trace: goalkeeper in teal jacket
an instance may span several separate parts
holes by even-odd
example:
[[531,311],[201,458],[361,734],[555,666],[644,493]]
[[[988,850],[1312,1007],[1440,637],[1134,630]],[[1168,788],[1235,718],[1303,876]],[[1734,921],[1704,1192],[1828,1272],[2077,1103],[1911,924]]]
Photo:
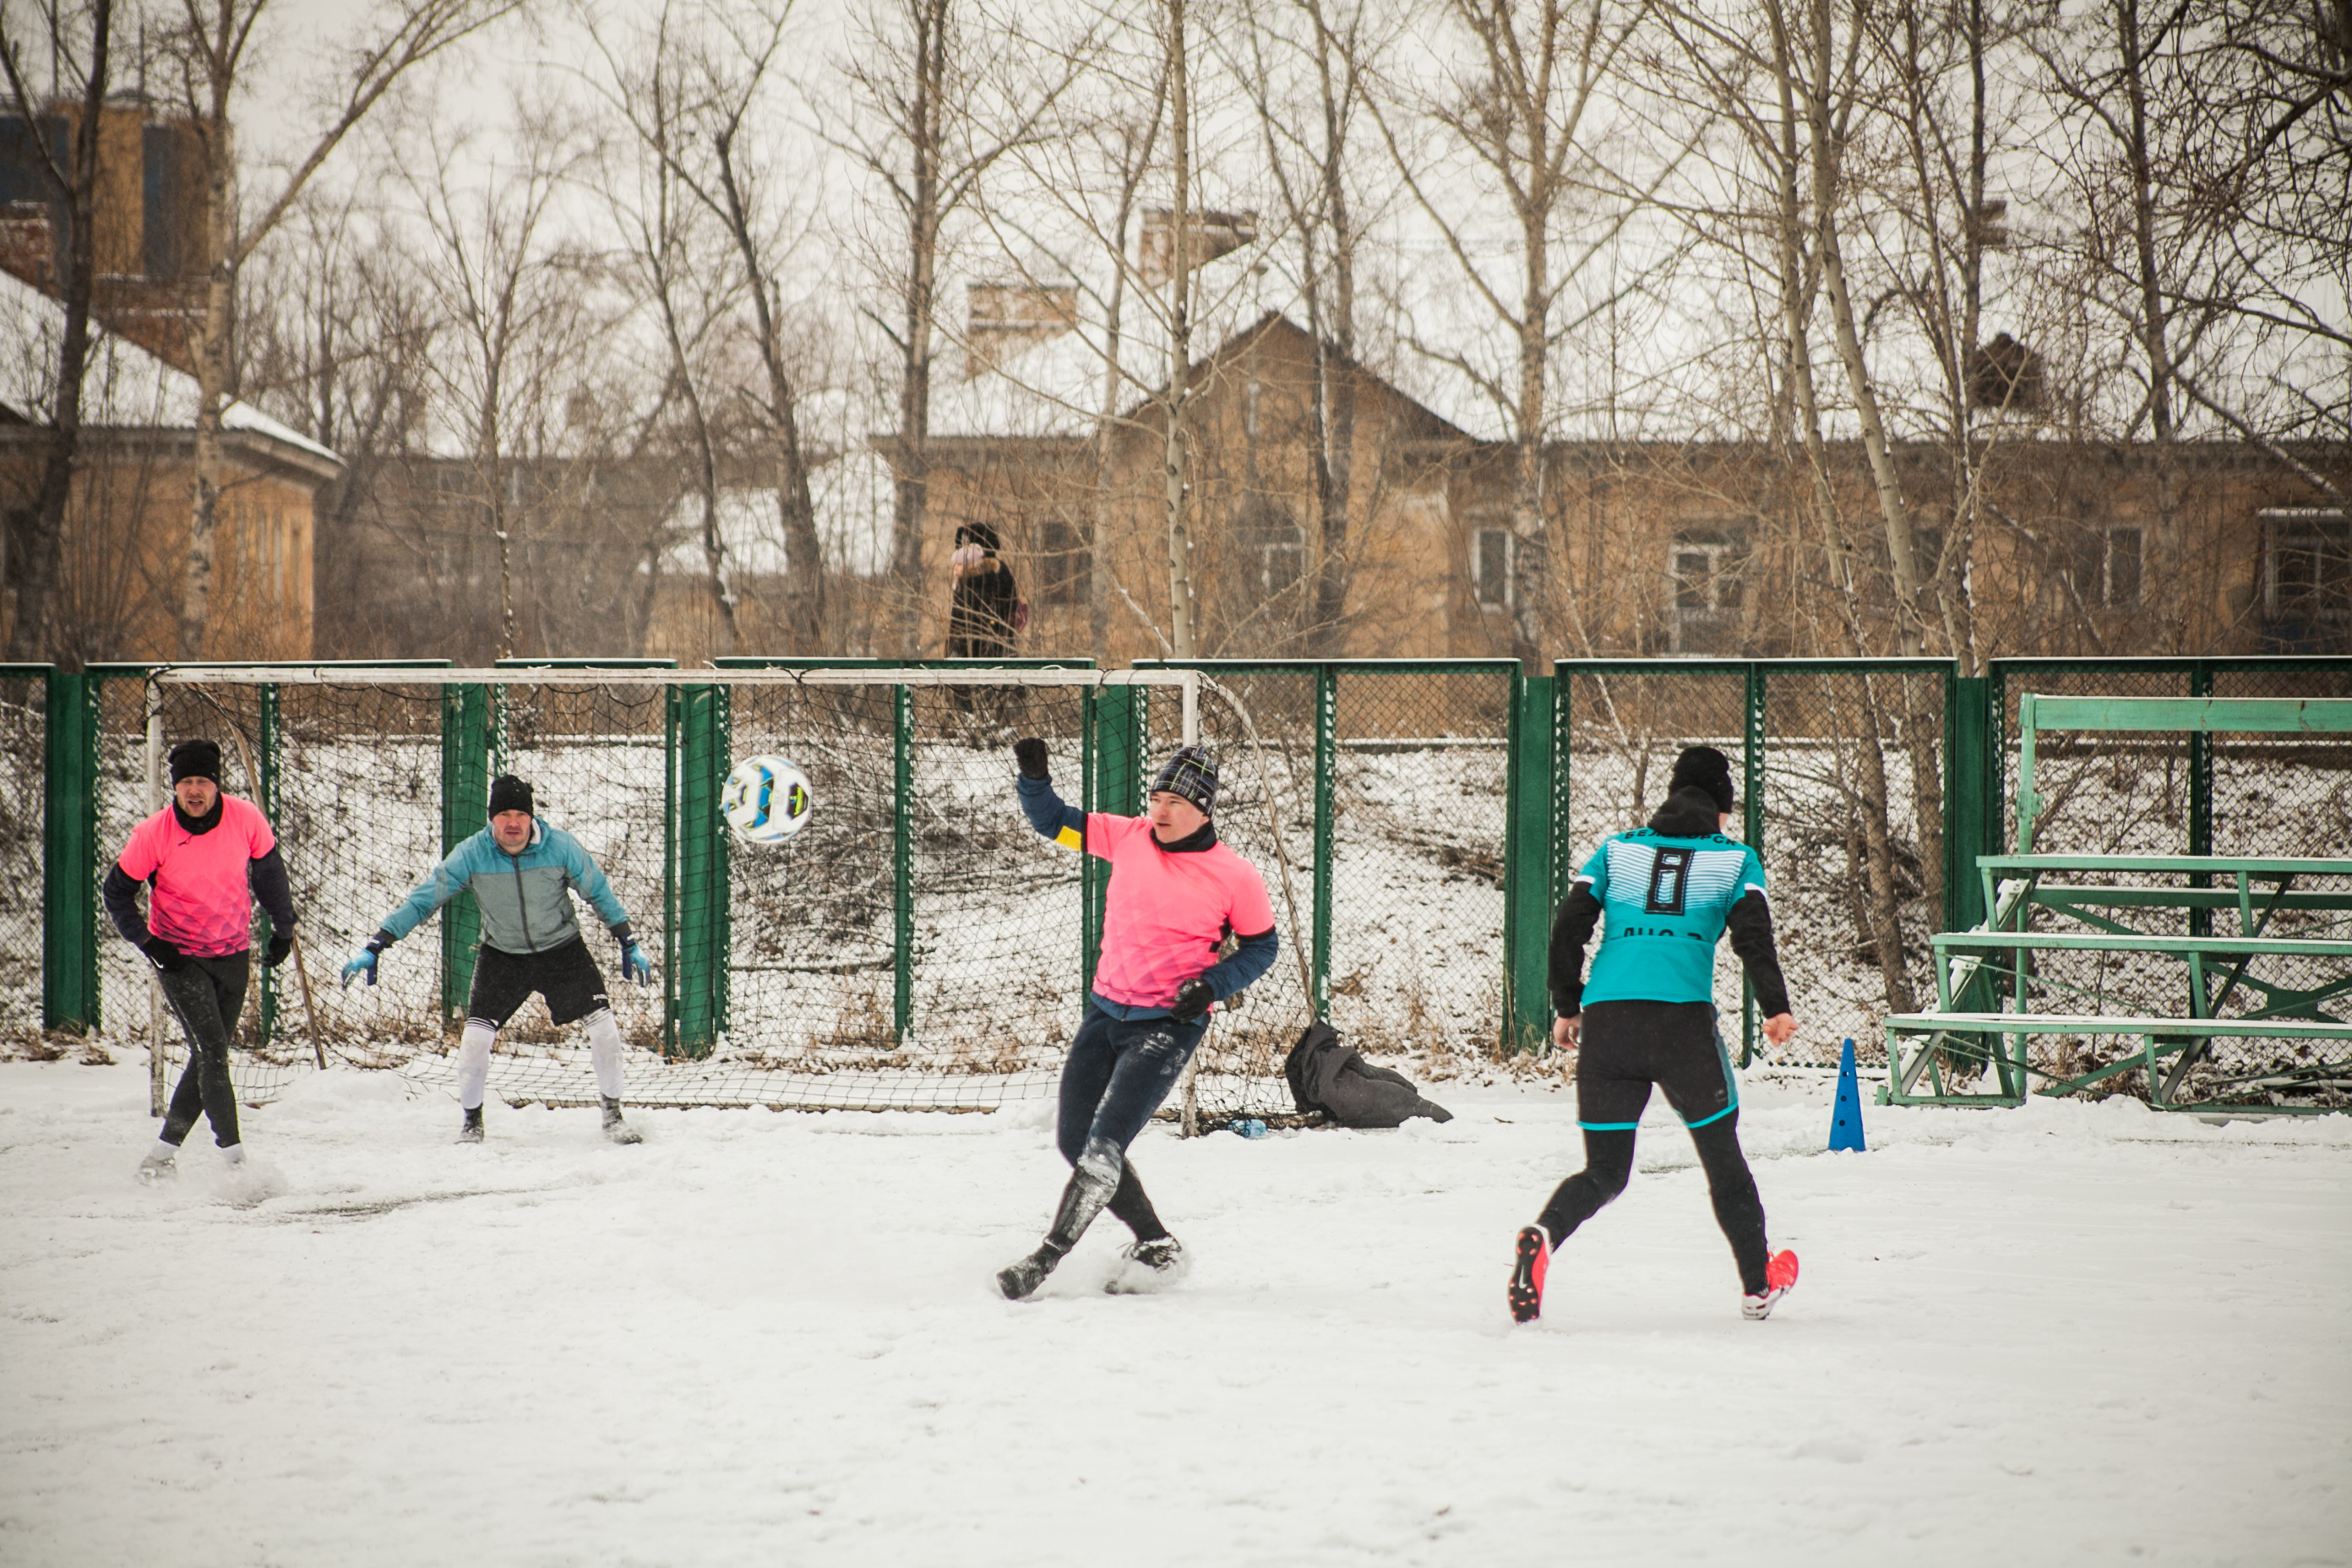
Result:
[[532,994],[543,995],[553,1023],[583,1022],[603,1102],[604,1133],[617,1143],[636,1143],[642,1136],[622,1118],[622,1041],[600,971],[589,954],[574,914],[572,893],[584,897],[619,943],[623,973],[635,984],[650,984],[653,969],[632,935],[629,917],[601,870],[575,837],[536,818],[530,784],[508,774],[491,784],[488,826],[459,845],[386,919],[365,948],[342,967],[342,984],[375,984],[378,956],[465,889],[474,891],[484,936],[477,956],[458,1061],[462,1142],[481,1142],[488,1060],[498,1032]]
[[[1536,1223],[1519,1231],[1507,1302],[1522,1323],[1539,1315],[1550,1252],[1628,1184],[1640,1118],[1654,1085],[1686,1125],[1708,1180],[1713,1204],[1742,1280],[1744,1315],[1763,1319],[1797,1279],[1798,1261],[1793,1252],[1769,1253],[1760,1197],[1738,1141],[1738,1086],[1718,1031],[1712,997],[1716,949],[1727,931],[1752,982],[1768,1038],[1782,1044],[1796,1031],[1773,939],[1764,868],[1753,848],[1726,836],[1735,804],[1728,758],[1703,745],[1685,750],[1676,761],[1667,798],[1643,829],[1611,836],[1578,875],[1555,920],[1549,956],[1556,1044],[1579,1051],[1575,1084],[1587,1165],[1560,1184]],[[1586,976],[1583,953],[1597,927],[1602,940]]]

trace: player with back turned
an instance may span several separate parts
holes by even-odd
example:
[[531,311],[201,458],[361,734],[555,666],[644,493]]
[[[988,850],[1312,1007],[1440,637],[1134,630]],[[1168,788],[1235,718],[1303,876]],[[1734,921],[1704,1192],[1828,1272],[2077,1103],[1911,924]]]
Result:
[[[1094,986],[1060,1079],[1057,1147],[1073,1167],[1046,1237],[1035,1251],[1000,1272],[998,1285],[1007,1298],[1019,1300],[1034,1292],[1106,1205],[1134,1232],[1127,1268],[1108,1287],[1117,1293],[1155,1289],[1179,1279],[1186,1264],[1181,1247],[1160,1222],[1125,1152],[1168,1095],[1205,1034],[1211,1005],[1234,995],[1265,973],[1279,948],[1270,900],[1256,868],[1218,839],[1212,816],[1218,776],[1214,756],[1203,746],[1185,746],[1172,754],[1152,783],[1147,816],[1084,812],[1063,803],[1051,786],[1044,742],[1031,737],[1015,742],[1018,796],[1033,828],[1061,846],[1110,862],[1103,938]],[[1227,934],[1236,939],[1236,950],[1220,961],[1216,952]]]
[[[1764,1033],[1777,1046],[1796,1030],[1773,941],[1763,866],[1752,847],[1726,837],[1735,803],[1728,758],[1712,747],[1692,747],[1677,757],[1666,799],[1643,829],[1611,836],[1579,873],[1554,921],[1549,964],[1558,1047],[1577,1049],[1578,1116],[1586,1149],[1586,1168],[1562,1181],[1536,1223],[1518,1231],[1507,1298],[1514,1320],[1526,1323],[1539,1316],[1551,1252],[1627,1185],[1640,1117],[1654,1084],[1686,1125],[1707,1177],[1715,1212],[1735,1255],[1748,1319],[1765,1319],[1799,1277],[1796,1254],[1769,1252],[1762,1205],[1737,1137],[1738,1089],[1711,1000],[1716,946],[1727,929],[1765,1016]],[[1586,976],[1585,947],[1598,926],[1602,939]]]

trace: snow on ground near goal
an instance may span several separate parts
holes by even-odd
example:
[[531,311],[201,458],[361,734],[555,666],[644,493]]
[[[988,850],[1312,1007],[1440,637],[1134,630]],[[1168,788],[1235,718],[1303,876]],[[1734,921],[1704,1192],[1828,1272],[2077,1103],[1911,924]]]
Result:
[[487,1146],[454,1147],[455,1110],[388,1075],[315,1074],[246,1121],[251,1174],[226,1181],[200,1131],[174,1188],[142,1191],[129,1174],[152,1136],[139,1068],[0,1065],[0,1556],[8,1563],[2343,1563],[2351,1536],[2352,1117],[2213,1126],[2116,1100],[2003,1112],[1873,1110],[1868,1155],[1823,1155],[1828,1082],[1750,1074],[1745,1131],[1779,1243],[1803,1254],[1803,1283],[1769,1323],[1747,1323],[1685,1137],[1669,1125],[1645,1136],[1633,1185],[1561,1255],[1543,1324],[1513,1330],[1501,1301],[1508,1239],[1574,1159],[1572,1102],[1559,1092],[1445,1085],[1456,1120],[1394,1131],[1140,1140],[1138,1165],[1199,1263],[1187,1286],[1161,1298],[1105,1297],[1117,1226],[1108,1217],[1030,1305],[992,1299],[989,1273],[1034,1243],[1061,1178],[1041,1105],[988,1116],[641,1110],[642,1148],[601,1143],[592,1112],[491,1110]]

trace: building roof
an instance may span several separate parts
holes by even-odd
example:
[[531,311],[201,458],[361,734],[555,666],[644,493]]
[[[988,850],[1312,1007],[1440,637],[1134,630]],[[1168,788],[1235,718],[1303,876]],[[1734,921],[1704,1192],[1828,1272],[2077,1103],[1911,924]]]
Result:
[[[194,431],[199,403],[197,379],[102,326],[93,316],[82,405],[86,426]],[[30,424],[47,424],[56,387],[56,369],[67,319],[64,303],[11,274],[0,270],[0,415]],[[231,400],[223,410],[223,428],[291,448],[299,466],[343,465],[339,455],[240,400]]]

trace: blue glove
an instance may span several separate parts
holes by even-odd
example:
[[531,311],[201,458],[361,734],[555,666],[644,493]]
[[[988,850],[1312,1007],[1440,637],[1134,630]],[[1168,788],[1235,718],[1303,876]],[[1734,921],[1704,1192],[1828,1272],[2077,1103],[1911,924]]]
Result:
[[630,940],[622,943],[621,963],[625,977],[634,984],[642,987],[648,987],[653,984],[654,973],[650,961],[645,956],[636,942]]
[[377,983],[377,952],[370,947],[357,953],[341,967],[341,975],[342,987],[348,989],[354,980],[363,978],[365,984],[372,986]]

